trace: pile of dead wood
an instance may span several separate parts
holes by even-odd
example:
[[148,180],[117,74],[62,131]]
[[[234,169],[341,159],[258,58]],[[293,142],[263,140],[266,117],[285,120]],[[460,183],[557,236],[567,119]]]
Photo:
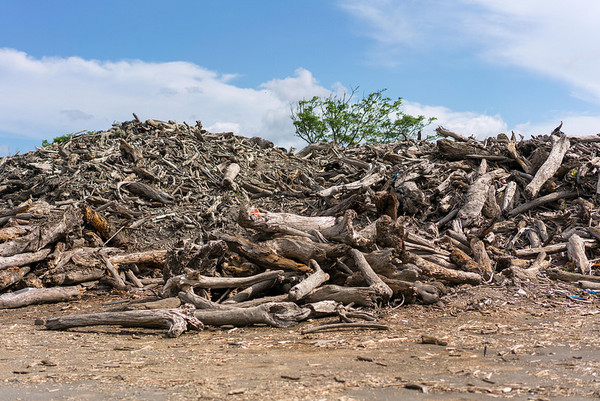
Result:
[[[202,126],[150,120],[143,122],[136,118],[105,131],[81,135],[31,153],[0,159],[0,192],[4,204],[0,212],[0,292],[0,308],[70,299],[84,291],[113,289],[132,293],[155,290],[163,301],[129,307],[160,309],[111,312],[102,316],[64,317],[48,320],[47,328],[62,328],[93,324],[136,324],[141,326],[168,327],[172,336],[203,324],[268,324],[281,327],[313,316],[336,314],[348,322],[354,317],[370,318],[352,308],[379,304],[435,303],[455,285],[518,284],[550,278],[579,282],[582,287],[595,288],[600,232],[596,204],[600,186],[599,137],[566,137],[560,126],[549,135],[522,140],[502,134],[480,142],[438,127],[438,142],[409,140],[391,144],[369,144],[341,149],[331,144],[313,144],[295,154],[276,147],[262,139],[208,133]],[[182,304],[196,308],[172,309]]]

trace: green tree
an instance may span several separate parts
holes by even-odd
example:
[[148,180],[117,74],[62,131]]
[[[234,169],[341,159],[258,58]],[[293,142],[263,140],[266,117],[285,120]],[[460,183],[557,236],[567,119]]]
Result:
[[401,112],[402,98],[394,100],[383,95],[384,89],[370,94],[355,102],[352,101],[356,92],[356,88],[349,93],[345,93],[341,96],[333,95],[326,97],[315,96],[308,100],[302,100],[292,105],[291,116],[297,136],[309,143],[331,141],[343,146],[355,144],[365,141],[370,142],[392,142],[419,136],[421,130],[432,122],[436,118],[426,118],[422,115],[415,117]]

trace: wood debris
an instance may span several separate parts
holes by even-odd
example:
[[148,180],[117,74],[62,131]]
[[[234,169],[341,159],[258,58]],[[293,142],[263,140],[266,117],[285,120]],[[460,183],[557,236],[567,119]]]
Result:
[[[28,289],[49,289],[82,284],[77,290],[143,292],[157,287],[164,298],[175,296],[195,307],[194,318],[205,324],[269,324],[280,328],[314,315],[313,303],[325,301],[368,308],[377,304],[436,303],[454,285],[509,285],[519,278],[546,278],[587,283],[599,281],[600,215],[596,212],[600,185],[600,137],[567,137],[558,126],[551,134],[518,141],[503,134],[480,141],[441,128],[436,132],[445,137],[434,142],[415,140],[340,148],[332,144],[314,144],[294,154],[260,138],[244,138],[230,133],[209,133],[200,122],[193,124],[134,119],[101,132],[86,133],[30,153],[0,159],[0,290],[6,296]],[[138,319],[141,325],[168,328],[171,336],[186,331],[181,319],[165,309],[160,317],[147,313]],[[100,321],[122,324],[138,311],[129,314],[83,319],[93,325]],[[72,327],[83,320],[60,324],[51,319],[48,328]],[[47,301],[38,295],[30,303]]]

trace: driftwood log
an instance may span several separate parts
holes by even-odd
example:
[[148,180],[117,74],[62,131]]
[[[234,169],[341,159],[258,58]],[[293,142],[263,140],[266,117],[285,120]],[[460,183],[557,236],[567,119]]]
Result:
[[81,295],[83,289],[79,287],[54,287],[52,288],[26,288],[13,292],[0,295],[0,309],[17,308],[34,304],[59,302],[71,300]]
[[177,309],[155,309],[153,310],[143,310],[116,312],[105,312],[66,316],[47,319],[45,326],[48,330],[63,330],[71,328],[104,325],[116,325],[128,327],[168,328],[167,336],[172,338],[177,337],[189,329],[199,330],[203,328],[202,323],[193,315],[193,310]]

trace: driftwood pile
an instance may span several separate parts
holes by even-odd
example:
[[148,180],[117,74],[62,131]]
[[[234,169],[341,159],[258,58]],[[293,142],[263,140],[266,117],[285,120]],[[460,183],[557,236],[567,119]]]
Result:
[[600,137],[568,137],[557,128],[550,135],[524,140],[502,134],[479,142],[438,127],[438,142],[409,140],[391,144],[370,144],[342,149],[330,144],[313,144],[294,154],[260,138],[242,138],[229,133],[215,134],[185,123],[135,119],[115,126],[109,130],[81,135],[30,153],[0,159],[0,302],[0,309],[72,299],[85,291],[106,290],[157,295],[155,302],[130,303],[125,310],[47,319],[47,329],[106,324],[168,328],[171,336],[205,325],[269,324],[280,328],[314,316],[336,315],[350,326],[383,328],[370,322],[373,315],[352,307],[372,308],[378,304],[435,303],[453,286],[534,282],[543,277],[579,283],[584,288],[597,288],[596,261],[600,260],[600,217],[595,211],[600,188]]

